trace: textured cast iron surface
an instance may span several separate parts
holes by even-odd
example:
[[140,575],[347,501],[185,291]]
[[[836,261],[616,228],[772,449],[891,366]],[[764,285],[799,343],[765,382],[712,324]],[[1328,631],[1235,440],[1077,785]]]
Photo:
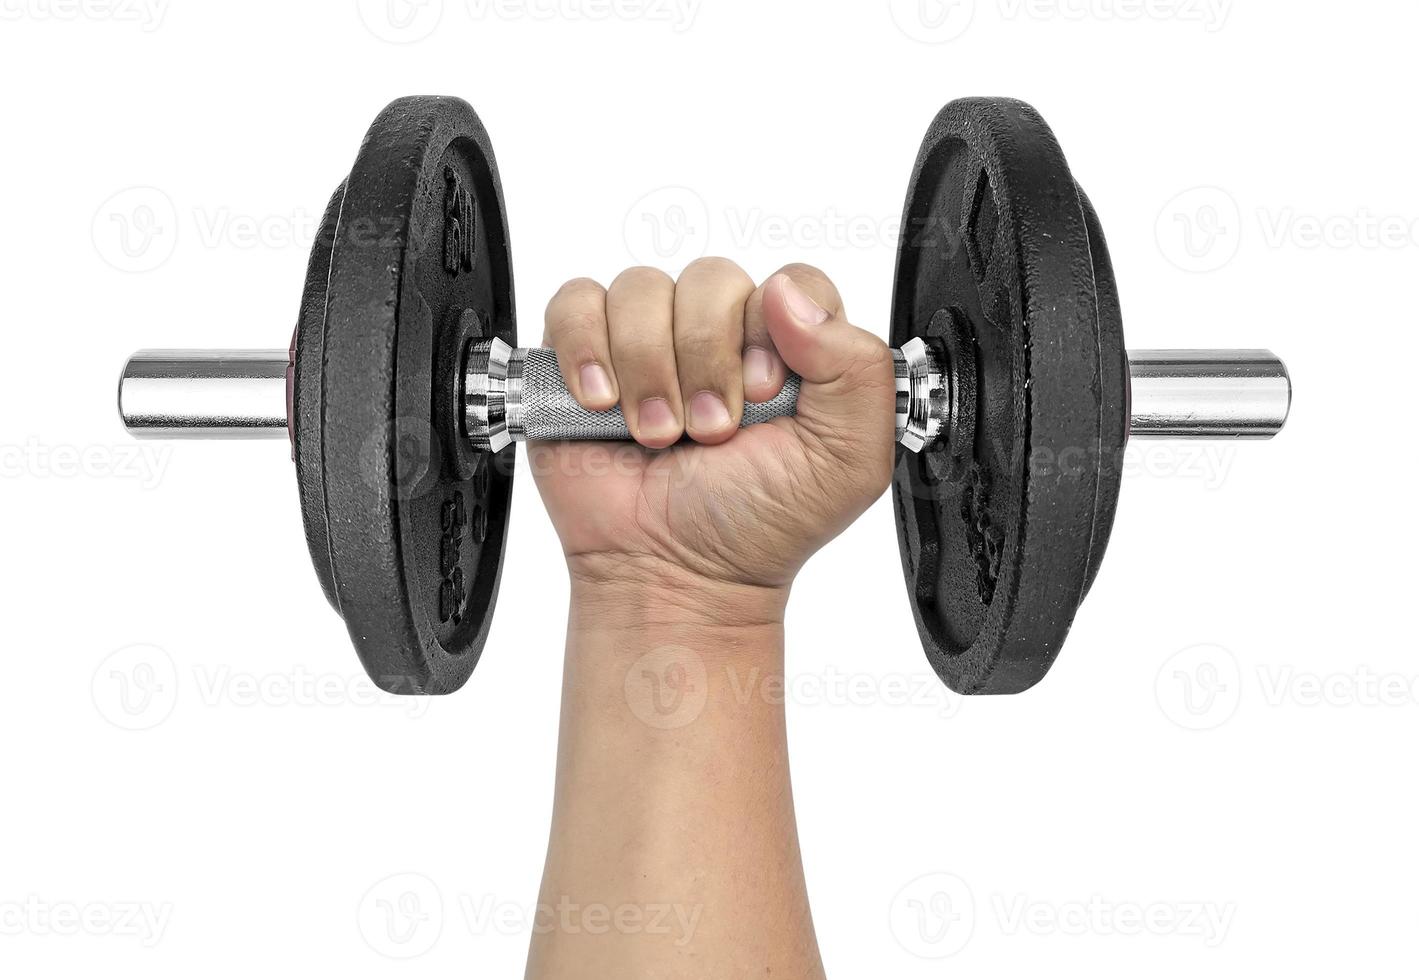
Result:
[[967,99],[943,108],[927,133],[909,185],[895,286],[891,341],[896,347],[918,334],[956,352],[974,350],[977,400],[975,436],[916,456],[899,449],[893,496],[912,611],[931,664],[953,690],[968,694],[1014,694],[1035,685],[1053,664],[1090,582],[1112,525],[1126,417],[1123,340],[1116,296],[1103,238],[1053,135],[1035,109],[1011,99]]
[[1109,252],[1102,228],[1094,208],[1080,187],[1078,191],[1088,228],[1093,262],[1099,315],[1101,410],[1101,439],[1099,459],[1099,483],[1089,567],[1085,585],[1085,595],[1092,586],[1109,540],[1121,489],[1124,452],[1127,446],[1130,414],[1128,362],[1118,290]]
[[324,213],[308,263],[305,284],[292,346],[295,358],[295,375],[292,389],[293,447],[305,535],[315,571],[327,600],[339,611],[331,565],[329,533],[325,510],[324,476],[321,423],[321,386],[324,322],[332,246],[344,193],[343,181],[332,197]]
[[440,694],[458,689],[470,677],[486,639],[498,589],[511,495],[513,454],[472,454],[451,419],[456,396],[442,380],[461,375],[461,346],[470,334],[495,335],[516,346],[511,263],[501,189],[489,140],[472,109],[458,98],[416,97],[396,100],[374,121],[344,187],[335,228],[312,257],[297,360],[297,454],[307,535],[318,572],[372,680],[389,692]]

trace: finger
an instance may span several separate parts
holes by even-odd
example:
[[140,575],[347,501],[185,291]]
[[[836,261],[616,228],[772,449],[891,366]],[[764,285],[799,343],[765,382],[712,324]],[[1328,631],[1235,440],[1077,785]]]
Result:
[[683,413],[689,435],[698,442],[713,444],[727,440],[737,431],[743,412],[743,324],[745,303],[755,290],[753,280],[734,263],[726,259],[706,258],[693,262],[681,275],[675,290],[674,341],[680,390],[684,398]]
[[804,380],[797,404],[796,423],[819,444],[827,447],[840,462],[850,463],[862,471],[878,475],[877,469],[864,467],[867,462],[890,471],[895,433],[895,375],[891,353],[881,339],[856,327],[819,304],[788,275],[778,275],[766,285],[762,307],[765,325],[784,363]]
[[795,263],[786,266],[757,289],[746,304],[744,327],[743,383],[746,399],[751,402],[765,402],[779,395],[788,372],[782,358],[776,350],[764,318],[763,303],[769,283],[778,276],[786,275],[815,302],[836,317],[844,316],[843,301],[836,286],[821,270],[809,265]]
[[591,279],[575,279],[563,285],[550,301],[545,314],[545,344],[556,351],[561,372],[568,389],[583,407],[596,411],[608,410],[616,404],[618,393],[610,352],[606,308],[606,289]]
[[606,301],[611,357],[620,390],[621,407],[632,436],[648,448],[665,448],[677,442],[683,431],[682,400],[677,378],[673,334],[675,282],[660,270],[638,267],[622,272],[609,288]]

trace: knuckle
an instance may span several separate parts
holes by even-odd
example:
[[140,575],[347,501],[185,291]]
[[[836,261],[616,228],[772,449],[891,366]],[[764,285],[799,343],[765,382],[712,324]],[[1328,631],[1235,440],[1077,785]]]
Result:
[[882,339],[866,331],[858,330],[853,346],[853,355],[866,372],[892,372],[893,357],[890,349]]
[[617,335],[613,341],[613,356],[618,363],[628,363],[635,366],[638,371],[647,371],[659,363],[674,364],[674,349],[669,342],[669,338],[661,338],[659,334],[634,331]]
[[600,283],[593,279],[585,277],[578,277],[567,281],[560,287],[554,297],[554,301],[559,298],[584,294],[593,297],[604,297],[605,290]]
[[842,378],[859,392],[895,391],[896,385],[894,364],[891,351],[881,339],[861,331],[859,336],[844,353]]
[[763,312],[765,292],[765,286],[759,285],[745,303],[743,318],[744,339],[746,343],[753,342],[760,346],[769,341],[768,328]]
[[700,329],[676,332],[675,347],[677,356],[692,363],[683,366],[690,368],[711,364],[722,366],[732,359],[737,367],[742,341],[738,334],[726,326],[720,329],[702,329],[706,324]]
[[564,282],[558,292],[606,292],[602,285],[594,279],[579,275],[580,276]]
[[664,291],[667,287],[673,288],[674,280],[662,270],[647,266],[633,266],[622,271],[613,282],[612,289],[618,292],[626,291],[635,292]]
[[699,281],[724,282],[752,290],[754,286],[752,279],[735,261],[719,256],[705,256],[692,261],[681,274],[681,281],[701,282]]
[[594,364],[600,364],[604,367],[610,367],[610,365],[604,364],[605,358],[600,350],[584,343],[580,343],[573,345],[559,347],[558,356],[560,362],[568,367],[575,366],[579,367]]
[[602,315],[586,310],[575,310],[565,312],[557,316],[550,325],[549,333],[553,341],[560,346],[562,342],[585,344],[590,338],[606,332]]

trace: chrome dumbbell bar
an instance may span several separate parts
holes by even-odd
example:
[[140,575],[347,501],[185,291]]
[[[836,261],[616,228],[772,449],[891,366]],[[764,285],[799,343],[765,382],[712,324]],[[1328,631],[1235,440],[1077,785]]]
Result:
[[[234,439],[286,437],[289,427],[291,363],[287,350],[152,350],[135,353],[124,369],[119,388],[119,412],[129,432],[138,437]],[[1270,438],[1282,430],[1290,410],[1291,383],[1284,363],[1265,350],[1134,351],[1128,356],[1131,381],[1130,436],[1137,438]],[[479,448],[498,450],[511,443],[532,440],[628,440],[630,435],[620,409],[596,413],[580,407],[564,384],[554,351],[517,347],[493,339],[471,345],[463,382],[467,436]],[[894,353],[898,388],[897,439],[916,452],[933,443],[949,424],[951,370],[918,338]],[[779,396],[769,402],[744,406],[743,426],[794,415],[801,381],[791,375]]]

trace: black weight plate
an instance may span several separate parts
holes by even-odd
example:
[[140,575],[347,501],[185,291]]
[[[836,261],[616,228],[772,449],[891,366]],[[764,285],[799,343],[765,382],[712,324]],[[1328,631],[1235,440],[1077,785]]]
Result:
[[497,593],[508,525],[514,457],[511,447],[495,457],[471,451],[462,435],[457,386],[466,339],[475,334],[494,335],[516,345],[511,262],[501,188],[489,139],[470,105],[456,98],[416,97],[397,100],[380,114],[366,136],[348,179],[331,248],[321,356],[320,421],[324,505],[334,600],[367,671],[380,688],[396,693],[448,694],[467,682],[486,640]]
[[329,536],[325,505],[321,421],[321,385],[324,321],[327,298],[331,253],[344,191],[343,181],[330,200],[321,221],[308,263],[305,284],[292,345],[294,376],[290,389],[291,433],[305,535],[314,567],[326,598],[338,610],[330,559]]
[[895,347],[918,335],[957,357],[974,350],[977,400],[974,431],[953,431],[945,443],[918,455],[900,449],[893,486],[900,544],[913,614],[931,665],[953,690],[966,694],[1015,694],[1036,684],[1052,666],[1085,593],[1112,521],[1119,467],[1103,463],[1121,445],[1125,376],[1121,371],[1122,337],[1101,235],[1097,241],[1103,272],[1096,277],[1089,216],[1058,143],[1035,109],[1011,99],[969,99],[951,103],[937,117],[927,133],[910,182],[898,259],[891,338]]
[[1121,488],[1124,456],[1128,438],[1130,410],[1129,371],[1120,304],[1115,276],[1103,230],[1094,207],[1080,187],[1078,191],[1088,228],[1099,310],[1101,388],[1102,392],[1098,498],[1085,593],[1091,589],[1111,533]]

